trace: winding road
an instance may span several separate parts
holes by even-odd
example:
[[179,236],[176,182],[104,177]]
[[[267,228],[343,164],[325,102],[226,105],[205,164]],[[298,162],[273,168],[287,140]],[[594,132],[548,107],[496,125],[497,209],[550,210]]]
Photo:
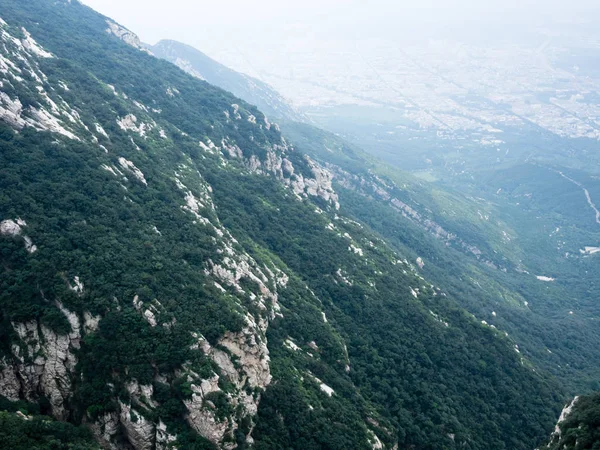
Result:
[[600,212],[592,200],[591,196],[589,192],[584,185],[577,181],[569,177],[560,171],[552,170],[560,174],[564,178],[581,188],[584,192],[586,196],[589,206],[595,211],[595,215],[596,223],[600,224]]

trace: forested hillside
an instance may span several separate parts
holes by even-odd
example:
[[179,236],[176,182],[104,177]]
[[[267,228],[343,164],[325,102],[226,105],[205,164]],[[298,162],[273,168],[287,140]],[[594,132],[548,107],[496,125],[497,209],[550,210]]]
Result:
[[[600,374],[600,331],[597,326],[595,294],[596,260],[592,257],[572,255],[568,261],[546,242],[549,232],[546,224],[540,229],[539,221],[512,208],[507,212],[503,203],[494,203],[420,180],[405,172],[392,168],[369,156],[359,148],[332,134],[306,124],[286,122],[282,125],[283,132],[312,157],[332,170],[344,213],[368,226],[396,250],[408,255],[411,260],[420,259],[423,273],[433,282],[444,285],[460,305],[480,319],[506,333],[519,351],[536,364],[554,374],[573,395],[600,389],[598,378]],[[560,273],[558,280],[535,276],[540,273],[555,276]],[[525,173],[513,173],[513,177],[527,178]],[[561,233],[555,238],[560,241],[567,232]]]
[[[357,213],[356,204],[330,169],[291,144],[259,109],[145,52],[134,34],[73,0],[0,0],[0,394],[3,398],[0,431],[9,443],[23,435],[45,442],[57,438],[56,449],[70,440],[74,448],[94,448],[90,435],[104,448],[166,449],[253,448],[261,449],[306,448],[531,449],[548,436],[565,397],[562,388],[544,368],[520,352],[509,336],[467,311],[454,286],[431,279],[415,256]],[[28,415],[53,416],[55,423],[45,418],[27,419]]]
[[589,449],[591,450],[600,448],[600,394],[595,394],[581,397],[577,397],[565,406],[549,442],[544,448],[551,450],[580,450]]

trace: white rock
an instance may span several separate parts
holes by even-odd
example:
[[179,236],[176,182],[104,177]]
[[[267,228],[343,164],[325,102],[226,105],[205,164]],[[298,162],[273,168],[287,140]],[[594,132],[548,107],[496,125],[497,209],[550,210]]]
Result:
[[110,138],[104,129],[99,123],[95,123],[95,128],[97,132],[98,133],[108,139]]
[[[219,357],[215,358],[217,364],[221,363],[223,369],[229,375],[231,380],[240,388],[244,386],[247,382],[250,387],[266,388],[271,383],[271,378],[269,362],[269,352],[266,344],[260,336],[262,333],[256,324],[249,323],[245,329],[238,333],[233,333],[227,332],[223,338],[219,341],[220,345],[228,349],[233,355],[237,356],[237,363],[241,368],[240,372],[234,368],[235,374],[231,372],[231,366],[223,360],[223,352],[215,349],[215,354],[220,352]],[[228,355],[225,354],[228,360]]]
[[537,279],[541,281],[550,282],[555,281],[555,278],[553,278],[545,276],[536,276]]
[[119,417],[128,441],[133,446],[135,450],[153,450],[156,438],[155,425],[138,412],[134,410],[131,406],[119,401],[121,411]]
[[119,430],[119,419],[117,413],[113,412],[105,413],[94,422],[89,425],[96,440],[104,444],[103,446],[111,450],[119,450],[117,446],[112,442]]
[[80,141],[81,139],[63,126],[61,119],[60,119],[49,112],[43,107],[39,108],[30,107],[29,113],[30,111],[31,119],[26,120],[27,125],[33,126],[35,128],[42,131],[48,131],[62,135],[70,139]]
[[226,435],[231,433],[232,424],[230,424],[228,420],[220,421],[216,418],[216,414],[212,410],[203,407],[203,400],[199,397],[193,397],[193,399],[184,401],[189,412],[186,418],[189,425],[198,433],[215,444],[221,443],[224,439]]
[[320,389],[330,397],[336,392],[332,389],[332,388],[327,385],[323,383],[320,384]]
[[147,182],[145,178],[143,173],[134,165],[134,163],[122,157],[119,157],[119,164],[120,164],[122,168],[127,170],[131,173],[140,181],[145,185],[147,186]]
[[169,446],[174,443],[178,438],[174,435],[170,434],[167,430],[167,426],[159,418],[159,422],[156,427],[156,450],[166,450],[170,448],[176,449],[174,447]]
[[139,50],[149,54],[153,54],[151,52],[144,48],[138,36],[134,33],[124,27],[113,22],[109,20],[105,20],[108,26],[106,32],[113,35],[117,37],[127,44]]
[[587,246],[582,250],[580,250],[580,253],[586,255],[592,255],[598,253],[600,253],[600,247],[595,247]]
[[11,401],[17,401],[20,399],[21,385],[14,367],[3,357],[0,361],[0,367],[2,368],[0,371],[0,395],[1,395]]
[[155,327],[157,324],[156,318],[154,313],[148,309],[146,310],[145,310],[143,314],[148,323],[153,327]]
[[153,127],[143,122],[138,125],[138,121],[137,117],[133,114],[129,114],[124,117],[117,119],[117,123],[120,128],[125,131],[133,131],[140,135],[140,137],[145,137],[147,131]]
[[87,333],[95,332],[98,329],[100,320],[101,320],[101,316],[95,316],[90,313],[91,312],[85,311],[84,314],[84,331]]
[[241,119],[241,115],[239,113],[239,105],[237,104],[232,104],[231,106],[233,110],[234,116],[235,119],[239,120]]
[[349,248],[349,250],[362,257],[363,255],[364,257],[364,253],[362,249],[358,247],[353,244],[351,244]]
[[113,166],[109,166],[105,164],[104,163],[101,167],[112,174],[117,177],[122,177],[124,176],[122,172],[117,168]]
[[76,293],[78,296],[82,296],[84,291],[84,286],[83,284],[80,280],[78,276],[75,276],[73,280],[73,284],[69,284],[69,289]]
[[302,350],[289,338],[284,341],[284,345],[290,349],[294,351],[297,351]]
[[[0,235],[6,235],[14,237],[18,236],[22,234],[22,227],[27,226],[26,222],[19,218],[15,220],[5,220],[0,223]],[[23,235],[23,239],[25,248],[31,255],[37,251],[37,246],[33,244],[32,240],[29,236]]]
[[570,415],[579,399],[579,396],[576,396],[571,402],[566,405],[562,411],[555,427],[555,429],[551,436],[551,443],[559,441],[561,437],[562,433],[560,428],[560,424],[564,422]]
[[[67,316],[73,330],[67,335],[58,335],[44,325],[39,325],[37,321],[32,321],[25,323],[13,323],[12,325],[21,342],[21,346],[13,346],[13,353],[19,362],[14,368],[20,382],[20,394],[29,401],[36,401],[40,393],[48,398],[53,416],[60,420],[66,420],[68,414],[66,403],[72,395],[74,371],[77,361],[71,350],[79,348],[80,335],[79,322],[75,315],[64,308],[59,304],[60,309]],[[6,372],[2,372],[5,377]]]
[[134,105],[140,109],[145,112],[149,112],[149,110],[146,106],[139,102],[134,100],[133,103]]
[[379,438],[378,438],[376,434],[371,431],[370,436],[370,440],[372,447],[373,450],[381,450],[383,449],[383,445]]
[[20,225],[11,219],[0,222],[0,234],[5,235],[13,236],[17,236],[21,234],[22,230]]
[[[23,111],[22,104],[17,97],[14,101],[5,93],[0,91],[0,119],[15,129],[20,130],[26,126],[27,122],[21,116]],[[2,61],[0,58],[0,68],[2,67],[1,63]]]
[[146,404],[154,408],[158,406],[158,403],[153,400],[153,396],[154,392],[152,384],[144,385],[140,385],[138,381],[134,379],[125,384],[125,387],[134,401],[139,404]]
[[45,50],[32,38],[30,34],[25,28],[21,28],[22,31],[25,37],[21,40],[21,44],[22,42],[24,48],[35,55],[42,58],[53,58],[53,55]]

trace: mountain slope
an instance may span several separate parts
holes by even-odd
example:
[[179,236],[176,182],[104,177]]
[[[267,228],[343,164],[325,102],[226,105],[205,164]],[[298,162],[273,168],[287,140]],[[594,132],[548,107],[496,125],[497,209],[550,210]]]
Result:
[[[332,134],[306,124],[284,123],[281,128],[291,140],[300,145],[309,155],[332,171],[344,213],[359,221],[384,238],[395,249],[423,265],[422,272],[433,282],[444,286],[461,305],[480,319],[507,333],[522,354],[558,377],[566,388],[574,394],[597,390],[600,333],[597,327],[597,309],[593,294],[595,273],[593,256],[572,257],[568,265],[551,257],[553,249],[547,242],[546,228],[540,229],[539,220],[507,214],[504,205],[473,197],[417,179],[409,174],[385,165],[367,155],[359,148]],[[556,276],[557,270],[560,275],[558,280],[540,279],[536,274]],[[583,278],[593,281],[588,284],[581,282]],[[563,239],[562,232],[555,239]]]
[[40,413],[90,428],[98,442],[108,448],[312,448],[529,449],[547,435],[562,400],[560,388],[518,353],[504,335],[466,313],[444,286],[436,286],[401,253],[364,225],[346,216],[331,172],[290,145],[258,109],[144,52],[132,33],[75,1],[1,0],[0,176],[0,324],[1,341],[0,394],[12,401],[26,399],[39,405]]
[[196,77],[204,80],[234,94],[249,103],[255,105],[271,118],[303,121],[303,116],[292,107],[280,94],[267,84],[257,79],[232,70],[212,59],[196,49],[180,42],[169,40],[162,40],[153,46],[146,46],[150,51],[157,56],[173,63],[185,71]]
[[552,450],[558,450],[595,449],[599,447],[600,443],[600,393],[581,397],[576,397],[569,403],[564,408],[549,442],[544,448]]

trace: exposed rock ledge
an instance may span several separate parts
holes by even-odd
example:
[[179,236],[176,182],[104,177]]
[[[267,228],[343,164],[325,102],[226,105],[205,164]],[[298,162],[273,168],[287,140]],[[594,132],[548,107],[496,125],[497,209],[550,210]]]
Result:
[[109,450],[122,450],[123,444],[116,439],[121,429],[128,444],[126,448],[132,448],[136,450],[166,450],[173,447],[169,445],[176,441],[176,436],[171,434],[167,430],[167,426],[159,419],[158,423],[156,424],[148,420],[140,411],[135,409],[133,405],[124,403],[119,401],[120,412],[105,413],[90,425],[93,434],[102,447]]
[[[185,403],[188,410],[187,421],[193,429],[222,448],[232,448],[233,436],[241,419],[256,416],[262,391],[270,384],[271,380],[266,334],[269,320],[280,314],[279,310],[277,289],[285,287],[288,281],[287,275],[276,268],[261,267],[252,257],[235,249],[235,239],[224,229],[222,247],[218,252],[224,255],[220,265],[210,261],[205,273],[214,277],[220,283],[234,291],[236,295],[246,297],[258,307],[256,317],[247,312],[245,319],[245,326],[238,332],[226,332],[213,348],[200,334],[193,334],[198,341],[192,348],[201,350],[217,364],[221,376],[226,378],[233,387],[226,392],[222,391],[219,385],[219,375],[215,374],[207,379],[202,379],[192,371],[185,367],[193,394]],[[237,411],[236,417],[219,418],[218,412],[210,399],[214,395],[224,396],[231,407]],[[255,285],[252,293],[246,284],[242,288],[242,278]],[[246,439],[250,442],[251,428]],[[226,291],[221,285],[217,283],[221,290]]]
[[[255,173],[272,175],[278,179],[287,186],[299,197],[318,197],[333,205],[336,209],[340,208],[338,195],[332,187],[333,173],[329,170],[322,167],[306,155],[303,156],[312,176],[305,174],[298,173],[289,156],[293,150],[283,138],[280,144],[276,144],[266,148],[266,155],[263,161],[256,154],[246,159],[242,151],[236,144],[229,142],[228,137],[221,141],[221,148],[210,142],[206,144],[200,141],[200,146],[209,153],[220,151],[231,158],[241,160],[248,169]],[[235,114],[239,115],[238,105],[233,105]]]
[[[21,219],[16,219],[16,221],[9,219],[0,222],[0,235],[5,235],[15,237],[22,235],[22,228],[27,226],[26,222]],[[26,250],[31,254],[37,252],[37,246],[34,245],[30,237],[23,235],[23,239]]]
[[[259,173],[268,173],[273,175],[280,180],[287,186],[289,186],[298,197],[318,197],[331,204],[337,209],[339,209],[339,198],[332,185],[333,175],[330,171],[322,167],[306,155],[304,157],[312,173],[312,177],[306,177],[299,173],[297,173],[293,163],[284,155],[288,149],[287,144],[282,146],[274,146],[274,149],[268,150],[265,160],[261,162],[257,157],[253,156],[246,161],[246,165],[253,171]],[[277,154],[281,151],[281,155]]]
[[127,44],[139,50],[152,55],[150,51],[144,48],[138,36],[126,28],[111,21],[107,20],[106,22],[108,26],[106,32],[113,35],[117,37]]
[[78,317],[64,308],[60,304],[60,309],[65,314],[71,325],[72,330],[69,334],[63,335],[58,334],[38,321],[32,321],[24,323],[13,323],[12,326],[21,341],[20,345],[13,345],[12,350],[14,361],[3,360],[3,366],[0,372],[0,394],[13,401],[23,398],[33,402],[42,395],[48,398],[53,416],[60,420],[66,420],[69,416],[68,403],[73,393],[72,389],[76,360],[73,350],[80,347],[81,329]]
[[576,396],[573,400],[564,407],[558,420],[554,431],[551,436],[550,442],[546,447],[551,447],[552,445],[557,443],[561,441],[562,432],[560,426],[569,416],[572,412],[576,404],[579,399],[579,396]]
[[[219,386],[219,377],[216,373],[212,378],[202,379],[192,371],[188,369],[188,379],[191,383],[192,398],[184,402],[188,410],[187,421],[194,430],[214,443],[224,448],[233,448],[234,444],[228,444],[239,424],[231,417],[219,419],[214,405],[210,400],[210,394],[219,392],[226,397],[229,404],[239,411],[237,419],[256,415],[261,393],[271,382],[269,354],[264,336],[267,326],[267,319],[261,319],[258,324],[252,316],[248,314],[246,327],[238,333],[227,332],[215,347],[211,347],[202,336],[196,335],[199,343],[193,348],[201,348],[219,367],[222,374],[235,388],[233,392],[224,393]],[[246,438],[250,439],[251,430]]]

